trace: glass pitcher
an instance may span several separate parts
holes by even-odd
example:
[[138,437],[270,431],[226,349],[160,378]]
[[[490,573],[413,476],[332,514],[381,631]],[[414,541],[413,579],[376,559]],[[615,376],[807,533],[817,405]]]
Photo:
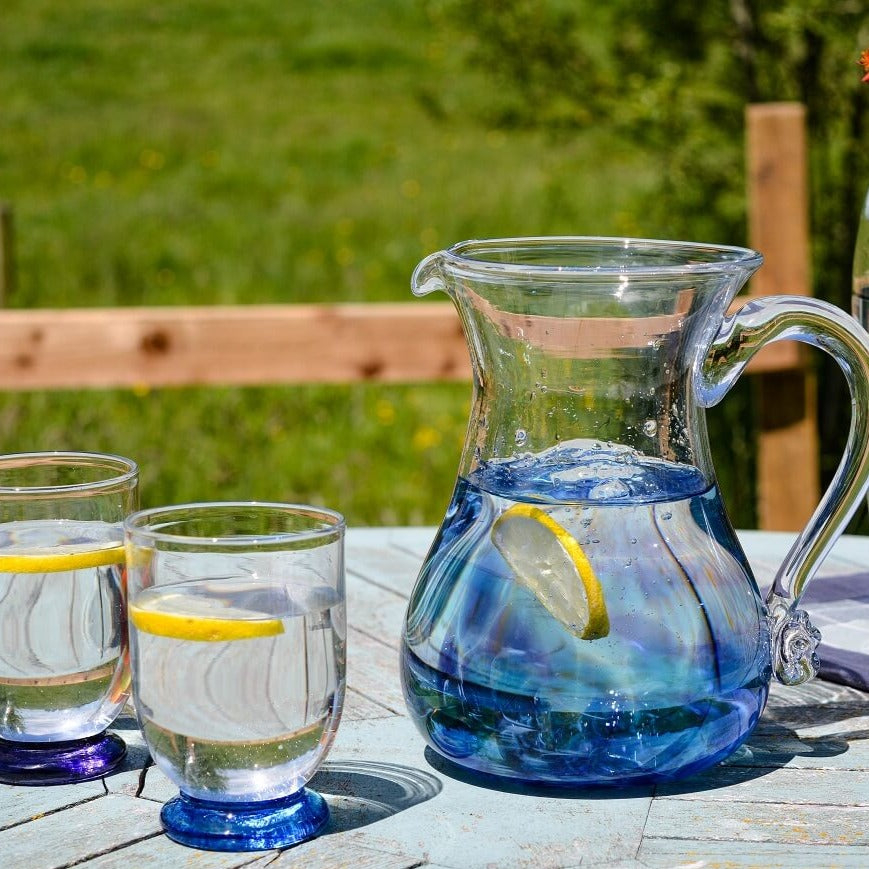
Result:
[[[417,295],[444,289],[458,308],[473,364],[474,400],[456,488],[410,599],[402,641],[402,683],[410,713],[430,745],[448,760],[485,774],[564,785],[648,783],[688,776],[727,757],[748,737],[763,710],[772,676],[794,685],[816,674],[818,634],[797,604],[807,582],[857,506],[869,482],[867,443],[869,337],[844,311],[809,297],[754,298],[734,315],[726,313],[734,295],[762,262],[761,254],[747,249],[678,242],[595,238],[531,238],[463,242],[426,258],[415,270],[412,287]],[[786,337],[819,346],[837,358],[852,391],[854,414],[846,453],[828,492],[785,560],[765,603],[725,512],[710,456],[703,410],[722,399],[758,348]]]

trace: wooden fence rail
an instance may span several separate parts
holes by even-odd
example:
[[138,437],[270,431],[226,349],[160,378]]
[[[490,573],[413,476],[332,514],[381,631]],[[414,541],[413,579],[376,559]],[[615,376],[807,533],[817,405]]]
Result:
[[407,303],[386,304],[276,305],[41,310],[0,310],[0,388],[8,390],[56,388],[294,383],[329,383],[373,380],[389,382],[458,379],[470,377],[467,349],[456,313],[450,303]]
[[[0,310],[0,389],[9,391],[33,389],[298,383],[331,383],[365,381],[403,382],[469,379],[468,352],[457,315],[451,303],[400,303],[323,305],[225,306],[142,308]],[[755,372],[789,371],[802,364],[793,344],[783,343],[768,347],[751,365]]]

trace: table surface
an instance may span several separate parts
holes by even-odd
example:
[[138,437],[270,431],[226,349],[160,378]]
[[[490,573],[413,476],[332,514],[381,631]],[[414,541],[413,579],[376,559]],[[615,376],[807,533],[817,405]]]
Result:
[[[350,529],[347,536],[348,690],[344,716],[332,752],[311,785],[327,797],[332,815],[319,838],[282,852],[236,853],[201,852],[174,844],[160,831],[161,804],[176,791],[152,765],[133,718],[124,715],[113,728],[127,740],[130,752],[121,770],[103,780],[71,786],[39,788],[0,786],[0,866],[54,867],[85,866],[89,869],[146,865],[213,867],[355,867],[359,869],[408,869],[412,867],[546,867],[869,866],[869,694],[817,680],[799,688],[774,687],[766,711],[752,738],[727,762],[685,784],[612,791],[557,792],[485,787],[438,762],[406,716],[398,675],[398,641],[407,598],[435,530],[419,528]],[[768,582],[793,536],[787,534],[744,532],[739,534],[760,583]],[[818,575],[860,574],[869,563],[869,537],[841,539]]]

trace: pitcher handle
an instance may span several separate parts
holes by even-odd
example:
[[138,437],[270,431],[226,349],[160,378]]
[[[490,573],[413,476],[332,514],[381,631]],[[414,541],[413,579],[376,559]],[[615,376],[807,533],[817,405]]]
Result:
[[819,664],[815,651],[821,636],[797,606],[806,586],[865,496],[869,481],[869,335],[851,316],[829,303],[806,296],[771,296],[751,300],[739,311],[725,318],[701,370],[697,391],[699,403],[707,407],[717,404],[732,386],[756,351],[767,344],[788,338],[822,348],[836,360],[848,381],[852,405],[852,418],[845,451],[835,475],[807,525],[798,536],[779,569],[767,598],[773,647],[773,665],[776,678],[786,684],[800,684],[817,674]]

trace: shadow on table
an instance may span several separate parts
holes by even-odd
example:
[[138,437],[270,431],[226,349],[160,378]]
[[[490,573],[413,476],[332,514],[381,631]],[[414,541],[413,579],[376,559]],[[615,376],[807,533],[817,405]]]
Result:
[[439,773],[449,778],[478,787],[501,792],[539,797],[571,799],[609,799],[647,797],[652,795],[654,787],[650,785],[619,788],[611,787],[590,787],[580,788],[551,785],[530,785],[468,770],[442,757],[429,747],[426,747],[424,756],[429,765]]
[[[596,800],[636,798],[657,795],[674,795],[714,790],[761,778],[774,772],[797,757],[821,759],[837,756],[849,751],[848,739],[869,737],[869,732],[861,730],[808,738],[798,736],[794,730],[772,722],[764,722],[755,732],[746,744],[742,746],[727,760],[703,772],[682,780],[654,785],[606,786],[567,788],[555,785],[532,786],[468,770],[445,759],[428,747],[425,751],[425,759],[433,769],[449,778],[483,788],[511,793],[552,798]],[[819,704],[814,721],[819,724],[846,719],[843,708],[838,710],[839,717],[829,717],[834,712]],[[865,705],[858,707],[865,711]]]
[[[145,744],[135,716],[125,712],[110,726],[109,730],[117,733],[125,742],[127,749],[124,759],[120,767],[113,771],[113,774],[134,771],[146,771],[153,763],[148,749]],[[140,786],[144,784],[144,774],[140,778]]]
[[432,798],[441,791],[442,785],[436,776],[410,767],[394,764],[360,761],[327,761],[310,782],[310,787],[328,798],[330,810],[330,820],[322,835],[352,830],[379,821]]

